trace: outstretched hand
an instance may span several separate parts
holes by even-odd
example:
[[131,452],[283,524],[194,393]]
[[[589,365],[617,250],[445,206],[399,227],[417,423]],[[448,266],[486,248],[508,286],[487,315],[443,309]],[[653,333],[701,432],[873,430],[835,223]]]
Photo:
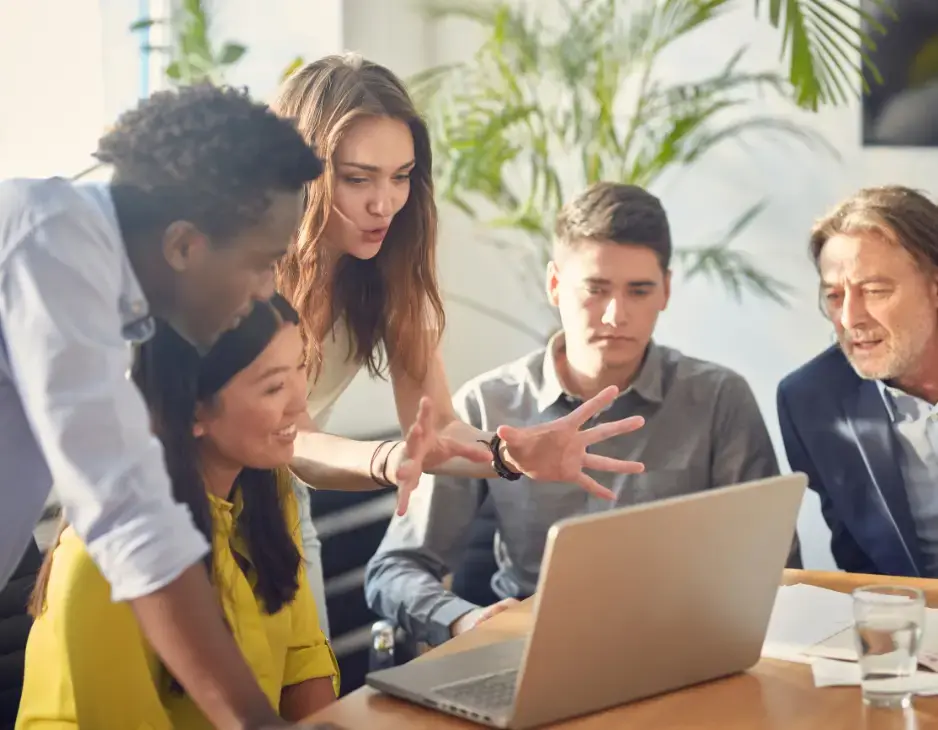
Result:
[[[582,429],[587,422],[610,405],[619,393],[615,386],[611,385],[567,415],[548,423],[527,427],[499,426],[496,432],[504,443],[504,460],[509,467],[536,481],[566,482],[578,485],[595,496],[612,500],[615,494],[585,473],[584,469],[629,474],[643,472],[644,464],[587,453],[587,447],[610,438],[637,430],[644,425],[643,417],[635,416]],[[437,426],[432,401],[424,396],[420,402],[416,420],[407,433],[403,445],[395,447],[389,454],[388,473],[398,487],[398,514],[403,515],[407,509],[411,492],[417,487],[421,474],[434,469],[452,458],[461,457],[477,463],[491,462],[491,451],[482,443],[470,443],[443,435]]]
[[567,415],[550,422],[528,427],[499,426],[497,433],[505,445],[505,461],[513,469],[523,473],[533,480],[571,483],[576,484],[595,496],[612,500],[614,496],[613,492],[585,473],[583,469],[629,474],[643,472],[643,463],[617,459],[588,453],[587,447],[616,436],[634,431],[644,426],[644,419],[639,415],[582,429],[588,421],[613,403],[619,391],[615,386],[609,386]]
[[390,473],[398,487],[398,500],[397,511],[399,515],[403,515],[407,509],[411,492],[416,488],[422,473],[431,470],[449,460],[456,457],[462,457],[477,463],[483,463],[491,461],[491,452],[485,445],[478,443],[467,443],[442,435],[436,424],[432,401],[427,397],[423,397],[420,401],[416,420],[407,433],[403,446],[399,446],[390,454],[393,459]]

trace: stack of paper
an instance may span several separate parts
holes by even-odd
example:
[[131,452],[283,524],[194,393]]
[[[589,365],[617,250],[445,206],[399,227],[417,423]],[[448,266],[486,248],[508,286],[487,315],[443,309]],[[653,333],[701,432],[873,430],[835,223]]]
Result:
[[[860,667],[857,663],[823,658],[815,658],[811,664],[815,687],[844,686],[858,686],[861,681]],[[938,673],[926,671],[919,671],[910,679],[902,679],[903,687],[915,694],[922,695],[938,695]]]
[[[808,657],[821,657],[856,662],[858,658],[852,626],[804,650]],[[925,617],[924,634],[919,656],[919,663],[938,673],[938,609],[925,609]]]
[[782,587],[778,591],[762,652],[763,657],[806,663],[811,663],[813,656],[809,655],[808,650],[853,626],[852,597],[847,594],[803,584]]
[[[763,657],[811,664],[816,687],[858,685],[860,681],[857,651],[854,642],[852,597],[847,594],[807,585],[782,586],[778,592],[762,652]],[[938,694],[938,609],[926,609],[926,616],[923,645],[919,657],[921,664],[933,672],[918,672],[915,679],[917,694]]]

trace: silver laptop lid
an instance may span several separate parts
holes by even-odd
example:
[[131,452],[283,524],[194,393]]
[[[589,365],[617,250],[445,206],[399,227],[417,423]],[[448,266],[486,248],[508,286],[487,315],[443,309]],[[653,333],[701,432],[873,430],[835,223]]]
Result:
[[601,709],[747,669],[758,661],[778,585],[788,556],[807,480],[803,474],[793,474],[561,521],[550,529],[535,599],[534,628],[526,647],[510,727],[525,728]]

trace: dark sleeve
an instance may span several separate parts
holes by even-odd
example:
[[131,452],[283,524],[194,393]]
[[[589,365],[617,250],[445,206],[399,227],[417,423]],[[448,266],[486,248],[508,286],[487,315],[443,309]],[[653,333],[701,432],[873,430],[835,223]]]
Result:
[[849,572],[866,573],[876,572],[874,564],[858,545],[837,513],[829,494],[828,490],[802,441],[790,413],[784,383],[777,390],[777,410],[782,437],[788,463],[792,472],[802,472],[808,477],[808,487],[819,495],[822,515],[831,532],[831,549],[836,565],[841,569]]

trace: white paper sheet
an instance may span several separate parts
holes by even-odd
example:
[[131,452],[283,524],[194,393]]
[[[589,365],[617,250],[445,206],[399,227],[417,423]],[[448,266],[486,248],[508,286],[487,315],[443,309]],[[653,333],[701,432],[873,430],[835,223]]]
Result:
[[[801,584],[781,587],[778,592],[762,652],[763,657],[799,662],[811,665],[815,687],[860,686],[860,673],[853,633],[853,603],[851,595]],[[917,695],[938,695],[938,609],[926,609],[924,638],[919,663],[928,669],[917,671],[911,685]]]
[[[858,686],[861,680],[860,667],[856,662],[847,662],[823,658],[815,658],[811,664],[815,687],[847,686]],[[915,676],[907,680],[903,680],[903,687],[910,687],[915,694],[922,695],[938,695],[938,673],[918,671]]]
[[763,657],[806,663],[811,663],[814,657],[807,650],[853,626],[852,597],[847,594],[803,584],[779,587],[762,652]]
[[[852,625],[847,628],[813,646],[809,647],[803,651],[808,657],[819,657],[856,662],[858,658]],[[924,633],[919,659],[920,664],[938,673],[938,609],[926,609]]]

